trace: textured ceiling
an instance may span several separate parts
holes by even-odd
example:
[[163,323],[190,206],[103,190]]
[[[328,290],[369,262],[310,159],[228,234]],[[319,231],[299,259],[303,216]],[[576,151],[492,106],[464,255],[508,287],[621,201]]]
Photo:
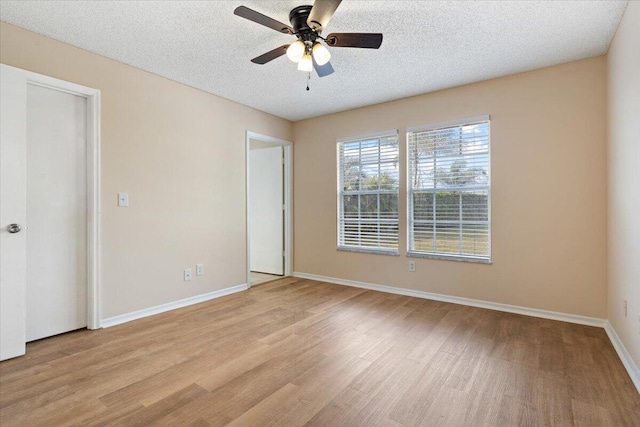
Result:
[[599,55],[606,52],[626,7],[626,1],[370,1],[344,0],[324,32],[383,32],[384,40],[379,50],[341,48],[331,48],[334,74],[320,79],[313,73],[310,83],[311,91],[306,91],[306,75],[284,56],[264,65],[252,64],[249,59],[295,39],[234,15],[233,10],[242,4],[287,24],[290,9],[312,1],[257,1],[2,1],[0,7],[1,20],[220,96],[293,121],[387,101]]

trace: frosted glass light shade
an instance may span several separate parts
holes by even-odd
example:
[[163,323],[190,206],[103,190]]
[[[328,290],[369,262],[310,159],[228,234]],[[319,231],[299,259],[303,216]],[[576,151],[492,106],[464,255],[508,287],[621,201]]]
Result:
[[325,46],[318,42],[316,42],[312,48],[313,56],[318,65],[322,66],[326,64],[330,60],[331,56],[329,50]]
[[307,72],[311,72],[313,67],[311,55],[307,54],[304,54],[298,63],[298,70]]
[[299,62],[303,56],[305,52],[305,45],[301,40],[297,40],[288,47],[286,52],[287,56],[291,61],[295,62]]

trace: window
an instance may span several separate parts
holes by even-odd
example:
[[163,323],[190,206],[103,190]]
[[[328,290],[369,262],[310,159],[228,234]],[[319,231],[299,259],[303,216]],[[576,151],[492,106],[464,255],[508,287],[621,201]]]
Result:
[[489,262],[491,258],[490,225],[490,127],[489,116],[451,123],[408,129],[408,153],[409,255],[482,261]]
[[398,254],[398,190],[399,186],[398,157],[399,153],[397,130],[377,134],[343,139],[338,139],[338,249],[381,253]]

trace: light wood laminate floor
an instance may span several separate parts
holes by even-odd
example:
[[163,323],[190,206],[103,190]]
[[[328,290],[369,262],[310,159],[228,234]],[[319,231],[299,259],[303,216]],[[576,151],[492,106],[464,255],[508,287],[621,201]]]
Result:
[[285,278],[230,296],[99,331],[78,331],[28,344],[26,356],[0,363],[0,424],[4,426],[110,425],[237,426],[416,426],[640,426],[640,397],[602,329],[299,279]]
[[252,271],[250,273],[250,282],[251,286],[253,286],[257,285],[282,278],[284,276],[281,276],[270,274]]

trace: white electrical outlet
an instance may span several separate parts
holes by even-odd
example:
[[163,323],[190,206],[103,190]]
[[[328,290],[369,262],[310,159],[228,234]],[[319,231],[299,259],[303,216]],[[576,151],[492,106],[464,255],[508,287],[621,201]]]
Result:
[[409,272],[415,272],[416,270],[416,266],[415,261],[409,261]]
[[627,300],[624,300],[623,306],[624,312],[624,317],[627,317],[628,313],[628,307]]
[[184,272],[184,281],[191,281],[192,279],[192,270],[190,269],[185,269]]
[[202,264],[197,264],[196,267],[196,275],[198,276],[202,276],[204,273],[204,265]]

